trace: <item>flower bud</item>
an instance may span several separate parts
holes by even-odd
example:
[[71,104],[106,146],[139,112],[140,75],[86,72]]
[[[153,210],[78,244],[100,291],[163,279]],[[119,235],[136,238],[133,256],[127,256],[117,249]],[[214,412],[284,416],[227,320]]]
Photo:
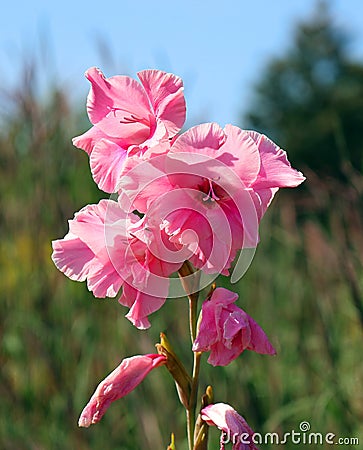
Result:
[[178,394],[180,400],[184,407],[188,410],[191,388],[191,379],[185,368],[180,360],[175,353],[166,337],[165,333],[160,333],[160,344],[156,344],[156,347],[159,354],[164,356],[167,358],[166,363],[166,367],[171,374],[175,381]]
[[[193,450],[208,450],[208,435],[209,427],[207,423],[202,419],[199,413],[195,426],[194,437],[194,445]],[[211,386],[207,386],[206,393],[202,396],[201,405],[201,410],[207,406],[213,402],[213,391]]]

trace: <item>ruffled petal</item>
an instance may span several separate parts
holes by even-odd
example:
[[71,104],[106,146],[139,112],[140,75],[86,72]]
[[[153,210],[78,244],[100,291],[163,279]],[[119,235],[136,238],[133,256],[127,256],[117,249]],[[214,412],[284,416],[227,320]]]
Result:
[[[180,154],[180,159],[184,160],[185,162],[195,164],[199,162],[205,162],[205,158],[206,156],[214,159],[227,138],[221,127],[215,123],[205,123],[192,127],[178,137],[171,148],[170,155],[171,157],[176,158],[176,154]],[[200,159],[197,158],[200,154]]]
[[[122,284],[124,279],[121,275],[123,266],[123,249],[128,245],[128,237],[126,231],[126,222],[125,213],[121,210],[116,202],[108,200],[101,200],[97,205],[88,205],[76,214],[69,222],[70,233],[64,238],[53,242],[53,261],[60,270],[73,280],[82,281],[87,280],[88,288],[98,297],[115,296]],[[109,255],[113,257],[112,262]]]
[[258,174],[260,169],[260,156],[258,148],[253,139],[243,130],[238,127],[231,125],[226,125],[224,131],[227,137],[223,147],[223,154],[217,158],[228,167],[232,167],[239,179],[240,188],[247,187],[256,180]]
[[107,79],[98,68],[91,68],[86,73],[86,77],[91,83],[91,88],[87,100],[87,112],[92,123],[110,137],[128,140],[129,145],[135,144],[136,145],[144,141],[150,136],[151,130],[155,129],[155,119],[151,113],[148,98],[144,90],[138,82],[127,76],[115,76]]
[[55,240],[52,243],[53,250],[52,259],[57,268],[72,280],[79,281],[85,281],[89,272],[94,259],[94,254],[90,248],[76,236],[70,233],[68,233],[63,239]]
[[248,135],[253,139],[259,150],[261,158],[261,167],[257,179],[253,185],[254,189],[261,189],[283,187],[295,187],[302,183],[305,179],[302,173],[292,168],[290,163],[287,158],[287,154],[272,141],[264,135],[254,131],[247,131]]
[[138,73],[138,76],[144,88],[154,110],[156,117],[161,120],[165,126],[169,136],[170,137],[174,136],[182,127],[185,121],[186,113],[186,106],[183,91],[183,83],[181,78],[171,73],[168,73],[157,70],[146,70]]
[[127,156],[127,151],[118,145],[106,139],[101,139],[96,144],[90,156],[90,165],[93,178],[99,188],[105,192],[110,193],[116,192],[118,183],[122,172],[123,166]]
[[85,151],[90,155],[94,147],[99,140],[108,137],[98,128],[94,126],[87,131],[81,135],[73,138],[72,142],[74,146],[81,149]]
[[107,79],[98,68],[92,67],[86,71],[85,77],[91,82],[91,88],[87,100],[87,109],[90,119],[93,124],[97,123],[113,111],[117,110],[127,115],[135,114],[141,117],[147,117],[150,112],[148,99],[140,84],[135,80],[130,77],[118,75]]
[[147,160],[139,156],[134,156],[126,160],[118,186],[120,191],[119,202],[124,209],[132,211],[136,209],[142,213],[146,213],[150,206],[163,195],[170,191],[172,191],[174,187],[171,183],[165,171],[165,153]]
[[[111,239],[111,233],[107,238],[106,228],[111,232],[120,236],[124,236],[125,240],[125,245],[127,245],[126,226],[125,222],[127,215],[118,205],[116,201],[103,199],[97,204],[88,205],[75,214],[74,220],[69,221],[70,231],[81,239],[94,253],[99,258],[103,260],[107,263],[109,259],[107,247],[112,244]],[[116,229],[112,226],[117,223]]]
[[90,291],[92,291],[94,296],[98,298],[110,297],[111,298],[115,297],[118,293],[120,289],[123,284],[124,280],[114,266],[110,261],[100,267],[98,271],[94,270],[89,274],[87,282],[87,286]]
[[123,293],[119,301],[122,304],[131,308],[125,317],[138,329],[146,329],[150,327],[148,316],[162,307],[166,300],[167,292],[164,297],[155,297],[137,290],[128,284],[126,282],[123,289]]

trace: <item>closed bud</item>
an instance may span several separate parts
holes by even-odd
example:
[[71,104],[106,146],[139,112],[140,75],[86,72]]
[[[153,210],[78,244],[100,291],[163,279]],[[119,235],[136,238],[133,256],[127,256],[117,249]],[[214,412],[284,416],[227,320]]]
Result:
[[160,333],[160,344],[156,344],[156,346],[158,353],[166,357],[166,367],[174,379],[176,386],[179,398],[184,407],[188,410],[191,388],[191,378],[180,360],[175,353],[166,337],[165,333]]
[[171,433],[171,442],[169,446],[168,444],[167,450],[176,450],[174,437],[174,433]]
[[[194,445],[193,450],[208,450],[208,435],[209,427],[207,423],[203,421],[199,413],[195,426],[194,437]],[[207,406],[213,402],[213,391],[211,386],[207,386],[206,393],[202,396],[201,405],[201,410]]]

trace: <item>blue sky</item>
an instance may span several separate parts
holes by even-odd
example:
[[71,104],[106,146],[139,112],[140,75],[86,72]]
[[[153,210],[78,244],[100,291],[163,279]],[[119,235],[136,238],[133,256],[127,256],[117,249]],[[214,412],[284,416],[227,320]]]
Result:
[[[156,68],[176,73],[184,79],[188,113],[188,126],[203,121],[216,121],[223,125],[227,123],[237,123],[240,115],[248,105],[253,84],[258,80],[267,62],[274,56],[283,55],[289,45],[295,24],[312,14],[316,0],[225,0],[221,1],[123,0],[101,2],[66,0],[53,3],[45,0],[22,1],[18,2],[6,2],[1,6],[0,23],[0,83],[6,86],[16,79],[17,72],[24,55],[29,55],[35,47],[48,54],[44,68],[45,76],[54,77],[68,88],[72,97],[84,103],[89,84],[82,75],[89,66],[98,66],[109,76],[119,73],[125,73],[135,76],[137,71],[148,68]],[[363,61],[363,2],[359,0],[330,0],[336,23],[351,32],[356,39],[351,51]],[[112,64],[104,51],[99,51],[103,44],[110,50]]]

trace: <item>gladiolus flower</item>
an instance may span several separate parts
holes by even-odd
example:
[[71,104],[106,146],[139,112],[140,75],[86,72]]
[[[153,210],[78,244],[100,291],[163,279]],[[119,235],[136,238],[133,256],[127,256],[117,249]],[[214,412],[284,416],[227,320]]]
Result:
[[173,243],[188,247],[193,254],[189,259],[193,265],[207,273],[222,273],[228,276],[228,270],[238,250],[242,248],[255,248],[258,242],[258,224],[279,187],[295,187],[305,179],[302,174],[291,167],[285,152],[262,134],[243,130],[229,124],[223,129],[215,123],[207,123],[194,127],[177,137],[167,153],[134,166],[120,180],[121,195],[129,197],[135,208],[142,212],[156,216]]
[[255,351],[257,353],[273,355],[277,353],[270,343],[266,335],[259,325],[244,311],[233,304],[237,300],[238,295],[224,288],[216,288],[212,294],[210,299],[205,301],[202,306],[201,319],[197,336],[193,346],[193,352],[211,352],[207,361],[214,366],[225,366],[240,355],[246,349]]
[[[142,222],[136,214],[128,214],[113,200],[102,200],[96,205],[88,205],[76,214],[74,218],[69,221],[69,233],[62,239],[53,241],[53,251],[52,258],[57,268],[72,280],[81,281],[87,280],[88,289],[97,297],[115,297],[123,285],[123,293],[119,301],[122,305],[129,306],[130,310],[126,317],[138,328],[143,329],[151,326],[147,316],[158,309],[163,305],[168,294],[169,284],[168,276],[179,269],[182,263],[170,263],[160,259],[152,252],[154,235],[150,225],[147,231],[142,232]],[[166,238],[165,241],[172,245]]]
[[91,83],[91,88],[87,100],[87,110],[90,121],[94,126],[84,134],[73,139],[73,144],[87,152],[90,157],[90,166],[93,177],[99,188],[109,193],[115,192],[117,183],[129,151],[130,147],[139,147],[141,152],[148,148],[159,145],[162,140],[166,142],[179,132],[185,121],[186,111],[182,80],[175,75],[157,70],[145,70],[138,73],[141,84],[127,76],[115,76],[107,79],[100,70],[94,67],[86,71],[86,77]]
[[201,418],[209,425],[218,427],[222,432],[220,443],[220,450],[224,450],[227,443],[233,443],[232,450],[259,450],[253,443],[253,431],[249,426],[243,417],[238,414],[230,405],[222,403],[210,404],[201,410]]
[[92,424],[99,422],[111,403],[125,396],[133,390],[140,384],[150,371],[166,363],[166,357],[158,354],[149,354],[145,355],[139,355],[124,359],[116,369],[112,372],[99,384],[87,405],[83,410],[80,416],[78,423],[79,427],[88,427]]

